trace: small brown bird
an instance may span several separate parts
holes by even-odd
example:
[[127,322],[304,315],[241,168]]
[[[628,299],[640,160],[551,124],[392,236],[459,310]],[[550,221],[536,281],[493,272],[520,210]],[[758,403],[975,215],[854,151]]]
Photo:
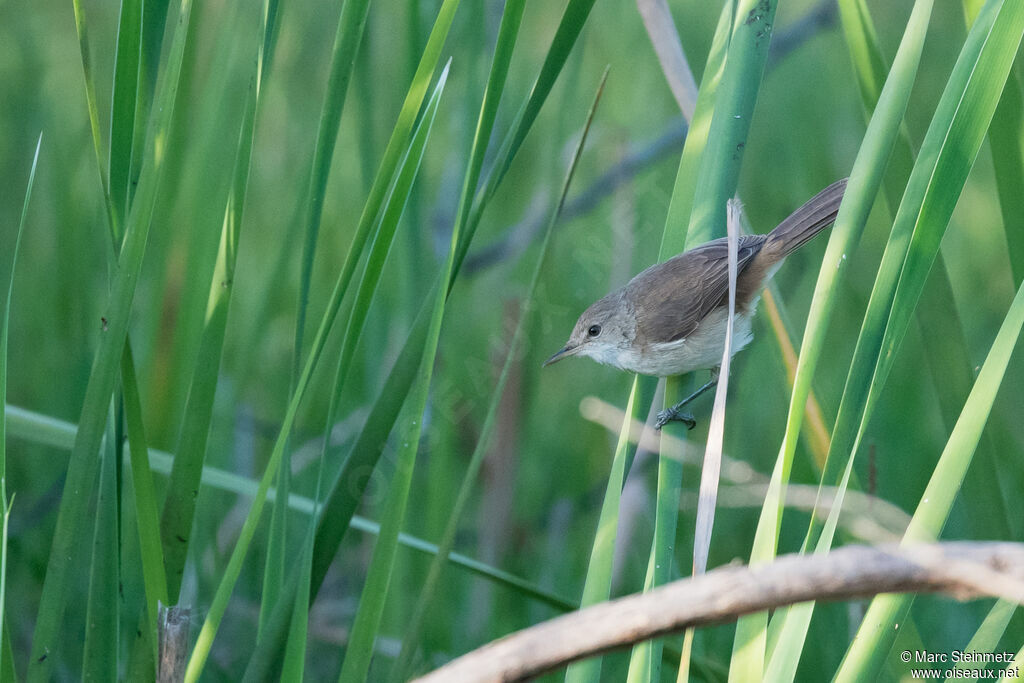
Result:
[[[574,355],[588,356],[600,363],[641,374],[665,377],[707,368],[714,370],[712,379],[686,399],[658,415],[658,428],[672,420],[684,421],[691,429],[696,423],[691,416],[680,413],[681,408],[715,384],[723,352],[728,314],[728,239],[720,237],[644,270],[624,286],[591,305],[579,318],[565,346],[546,361],[545,366]],[[732,354],[741,350],[752,340],[751,321],[760,293],[786,257],[834,222],[847,182],[845,178],[830,185],[790,215],[768,234],[739,236],[737,248],[737,274]]]

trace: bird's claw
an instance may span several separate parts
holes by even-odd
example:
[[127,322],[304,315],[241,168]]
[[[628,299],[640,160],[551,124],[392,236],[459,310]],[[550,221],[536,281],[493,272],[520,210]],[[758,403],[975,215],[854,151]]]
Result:
[[682,422],[687,426],[688,430],[692,430],[697,424],[694,418],[691,414],[681,412],[675,408],[671,408],[658,412],[655,428],[659,430],[665,425],[672,421],[678,421]]

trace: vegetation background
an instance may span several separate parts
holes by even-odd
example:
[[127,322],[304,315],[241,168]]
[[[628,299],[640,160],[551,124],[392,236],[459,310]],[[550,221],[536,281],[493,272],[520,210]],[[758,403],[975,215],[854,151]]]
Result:
[[[641,447],[622,490],[616,549],[596,551],[595,534],[633,376],[578,359],[541,370],[587,305],[656,260],[677,182],[685,125],[636,3],[401,0],[327,2],[3,1],[0,14],[0,283],[13,282],[7,321],[5,508],[3,679],[152,678],[157,597],[192,607],[189,676],[221,681],[260,675],[258,636],[288,676],[382,680],[408,676],[579,603],[594,555],[609,566],[611,596],[643,590],[656,518],[658,459]],[[1013,2],[823,2],[766,2],[772,43],[761,74],[754,54],[752,116],[723,195],[742,197],[750,229],[764,233],[820,189],[854,169],[872,108],[855,38],[875,39],[879,89],[917,5],[929,5],[920,64],[898,87],[908,102],[891,163],[861,198],[867,225],[837,266],[825,263],[826,237],[793,255],[774,280],[786,332],[798,351],[819,271],[840,266],[831,321],[812,320],[825,336],[812,387],[822,421],[809,418],[795,452],[777,552],[801,549],[828,445],[814,427],[832,430],[895,212],[972,25],[988,16],[992,32],[1016,30]],[[1000,327],[1014,324],[1010,306],[1021,280],[1021,78],[1015,63],[991,127],[981,114],[943,143],[990,134],[963,185],[937,171],[928,191],[956,203],[949,222],[933,217],[946,279],[931,273],[920,299],[896,305],[913,318],[886,377],[860,386],[882,388],[861,439],[838,535],[843,543],[898,541],[920,501]],[[793,381],[776,332],[763,310],[751,345],[733,364],[724,446],[726,462],[708,565],[748,560],[785,431]],[[971,419],[985,433],[964,481],[939,480],[956,502],[934,532],[945,538],[1024,540],[1024,364],[1018,354],[985,385],[995,404]],[[889,648],[950,652],[987,633],[989,651],[1017,651],[1024,639],[1024,617],[998,602],[918,598]],[[817,680],[840,669],[867,601],[819,606],[797,649],[798,679]],[[700,427],[684,436],[699,448],[683,471],[668,579],[690,574],[700,458],[711,408],[710,396],[694,405]],[[724,3],[678,0],[669,3],[688,63],[700,84]],[[188,501],[189,485],[169,485],[170,457],[187,446],[205,465],[186,550],[175,570],[166,500]],[[727,680],[736,626],[701,628],[693,637],[690,673],[696,680]],[[609,653],[595,676],[675,679],[683,638],[667,638],[661,671],[635,672],[637,653]],[[419,540],[441,544],[467,470],[468,497],[432,601],[419,606],[434,553]],[[609,73],[559,219],[551,220],[605,66]],[[427,352],[398,391],[384,385],[408,343]],[[294,506],[252,506],[260,480],[292,492]],[[313,502],[346,498],[341,514],[329,506],[314,545]],[[331,566],[305,621],[303,588]],[[874,673],[897,680],[910,668],[891,656]],[[488,79],[494,125],[477,124]],[[134,377],[125,379],[124,334],[130,339]],[[321,317],[340,312],[329,334],[316,334]],[[643,385],[637,413],[645,417],[652,387]],[[427,319],[440,329],[434,356]],[[447,302],[437,285],[454,277]],[[380,405],[395,413],[379,428]],[[382,521],[382,541],[366,530]]]

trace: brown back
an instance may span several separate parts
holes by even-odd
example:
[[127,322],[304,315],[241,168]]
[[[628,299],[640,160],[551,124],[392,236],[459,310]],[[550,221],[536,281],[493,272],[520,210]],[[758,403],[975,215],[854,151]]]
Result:
[[[727,303],[728,289],[728,238],[719,238],[649,268],[637,275],[625,288],[625,298],[634,307],[637,324],[637,342],[643,345],[676,341],[690,336],[710,312]],[[744,312],[759,294],[772,268],[787,255],[804,244],[834,221],[846,186],[846,178],[824,189],[789,216],[769,234],[740,236],[737,247],[737,282],[736,303],[738,312]]]
[[[709,312],[721,305],[728,292],[728,245],[725,237],[704,244],[662,263],[651,267],[636,276],[626,287],[625,296],[634,306],[637,324],[637,341],[642,344],[670,342],[689,337]],[[738,273],[742,273],[761,250],[767,239],[767,235],[748,235],[740,237],[737,247],[737,259]],[[737,305],[741,309],[746,302],[741,295],[741,279],[738,279]]]

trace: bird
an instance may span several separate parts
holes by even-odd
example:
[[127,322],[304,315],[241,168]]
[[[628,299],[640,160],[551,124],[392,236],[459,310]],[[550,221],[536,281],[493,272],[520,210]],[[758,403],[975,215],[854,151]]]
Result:
[[[682,421],[691,429],[697,424],[691,415],[680,412],[684,406],[715,385],[722,357],[728,318],[728,239],[719,237],[643,270],[625,285],[595,302],[580,315],[565,346],[543,362],[545,367],[571,356],[586,356],[602,364],[644,375],[668,377],[711,368],[712,379],[684,400],[659,414],[656,425],[659,429],[673,419]],[[845,178],[830,184],[781,222],[770,233],[739,236],[737,247],[737,270],[732,351],[735,355],[752,341],[751,323],[761,292],[787,256],[834,223],[848,182]]]

